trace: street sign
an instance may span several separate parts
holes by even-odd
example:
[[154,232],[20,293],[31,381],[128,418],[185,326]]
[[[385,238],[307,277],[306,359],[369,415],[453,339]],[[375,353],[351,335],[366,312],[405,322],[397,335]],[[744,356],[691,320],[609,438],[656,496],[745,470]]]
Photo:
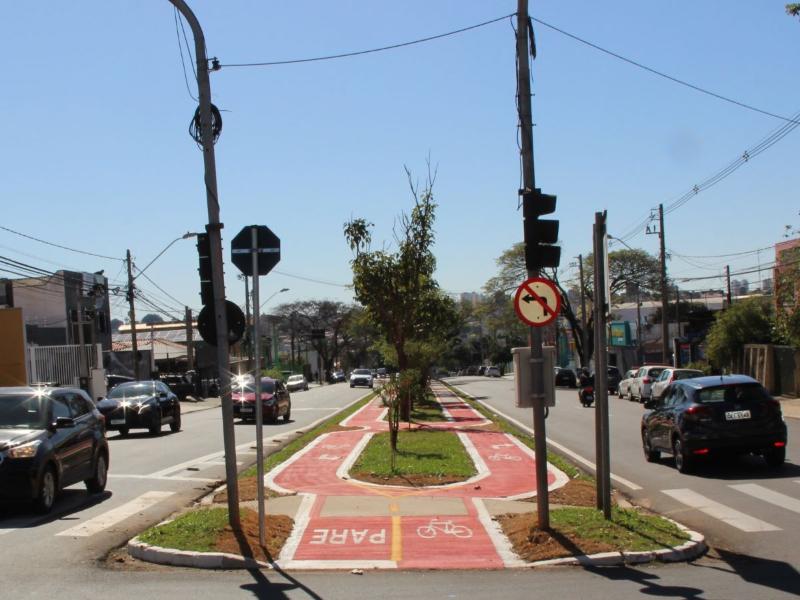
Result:
[[[280,239],[267,227],[263,225],[244,226],[231,242],[231,260],[245,276],[266,275],[280,262]],[[252,235],[252,228],[257,229],[257,242],[255,250],[257,254],[258,272],[254,274],[252,255],[253,250]]]
[[[232,344],[240,340],[244,332],[245,324],[245,315],[239,306],[226,299],[226,313],[228,332],[228,343]],[[197,321],[198,330],[203,340],[207,343],[213,346],[217,346],[216,320],[213,305],[205,305],[199,314]]]
[[538,277],[528,279],[520,285],[516,293],[514,301],[514,308],[520,320],[529,325],[535,327],[547,325],[556,319],[560,313],[561,303],[561,296],[553,281]]

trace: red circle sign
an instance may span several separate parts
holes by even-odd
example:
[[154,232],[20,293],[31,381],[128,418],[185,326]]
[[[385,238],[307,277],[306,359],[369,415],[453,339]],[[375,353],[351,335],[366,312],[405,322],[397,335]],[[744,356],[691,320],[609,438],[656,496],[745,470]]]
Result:
[[537,277],[528,279],[520,285],[515,295],[514,302],[514,308],[520,320],[531,326],[537,327],[549,324],[559,316],[562,302],[561,296],[555,284],[547,279]]

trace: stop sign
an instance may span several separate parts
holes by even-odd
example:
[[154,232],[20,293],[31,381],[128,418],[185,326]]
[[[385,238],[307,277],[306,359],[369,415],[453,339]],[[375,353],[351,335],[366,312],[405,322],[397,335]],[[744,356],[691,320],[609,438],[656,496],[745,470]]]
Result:
[[[266,275],[280,260],[280,239],[265,225],[251,225],[243,228],[233,239],[231,243],[231,260],[245,276]],[[257,256],[257,273],[253,272],[253,250]],[[254,228],[256,232],[255,245],[253,241],[253,232]]]

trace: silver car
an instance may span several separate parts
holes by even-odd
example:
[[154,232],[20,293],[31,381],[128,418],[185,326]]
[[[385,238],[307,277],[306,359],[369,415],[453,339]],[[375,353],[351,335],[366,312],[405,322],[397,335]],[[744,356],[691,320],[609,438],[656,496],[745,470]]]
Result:
[[300,374],[289,376],[286,382],[286,387],[288,391],[292,392],[301,390],[306,391],[310,388],[307,380],[304,375]]
[[629,391],[631,382],[638,372],[638,367],[630,370],[626,371],[623,377],[618,385],[617,394],[620,399],[626,397]]
[[661,399],[670,383],[676,380],[688,379],[705,376],[702,371],[693,369],[675,368],[669,368],[663,370],[659,376],[652,385],[651,390],[651,397],[656,400]]
[[666,369],[672,368],[670,365],[647,365],[639,368],[638,372],[631,382],[629,388],[627,395],[628,400],[636,400],[640,402],[645,402],[651,397],[651,387],[653,383],[661,374]]

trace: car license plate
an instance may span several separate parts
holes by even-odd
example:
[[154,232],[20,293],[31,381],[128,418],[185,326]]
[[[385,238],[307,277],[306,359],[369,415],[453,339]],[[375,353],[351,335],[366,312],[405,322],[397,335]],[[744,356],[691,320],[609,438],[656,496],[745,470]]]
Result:
[[741,410],[739,411],[731,411],[725,412],[725,416],[726,420],[730,421],[735,420],[745,420],[751,418],[751,412],[748,410]]
[[126,421],[123,417],[123,419],[111,419],[110,422],[111,425],[123,425],[127,422]]
[[240,410],[241,413],[252,413],[254,409],[252,408],[254,407],[241,407]]

